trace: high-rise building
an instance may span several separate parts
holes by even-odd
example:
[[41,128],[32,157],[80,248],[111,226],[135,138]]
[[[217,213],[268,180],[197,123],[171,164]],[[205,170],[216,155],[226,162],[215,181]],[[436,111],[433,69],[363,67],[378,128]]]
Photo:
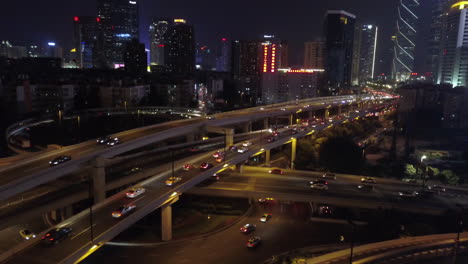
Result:
[[431,0],[428,6],[432,10],[431,15],[430,34],[428,40],[424,71],[432,76],[434,80],[438,79],[438,75],[440,63],[440,56],[442,47],[441,45],[442,41],[444,24],[446,21],[447,11],[450,6],[449,4],[451,0]]
[[323,41],[317,40],[319,41],[313,41],[307,42],[305,43],[304,52],[304,68],[307,69],[322,69],[324,68],[325,46],[325,42]]
[[279,67],[281,55],[280,51],[281,47],[281,43],[275,36],[269,35],[265,35],[262,44],[261,42],[262,48],[261,52],[262,58],[261,62],[262,64],[262,73],[271,72],[276,72]]
[[164,56],[165,42],[164,35],[171,26],[173,20],[169,19],[164,19],[154,18],[149,28],[150,44],[150,65],[157,65],[164,66]]
[[280,55],[279,59],[280,58],[278,67],[281,68],[288,68],[289,66],[289,46],[287,42],[285,41],[281,41],[280,50],[279,49]]
[[464,1],[460,1],[451,5],[446,20],[446,24],[443,31],[442,50],[438,78],[438,83],[448,83],[454,86],[468,86],[468,24],[465,22],[468,21],[468,4]]
[[356,16],[343,10],[328,10],[326,16],[324,26],[324,33],[326,39],[325,43],[327,55],[325,62],[325,68],[329,87],[333,93],[339,92],[338,90],[349,88],[351,85],[352,59],[354,34],[354,28]]
[[139,74],[145,73],[147,70],[147,56],[144,44],[139,42],[137,39],[133,39],[132,41],[127,43],[126,46],[124,57],[125,70],[130,73]]
[[419,19],[419,9],[420,5],[419,0],[400,0],[398,6],[398,14],[396,24],[396,32],[394,42],[392,69],[392,76],[397,81],[406,81],[414,70],[415,53],[417,34],[417,27]]
[[358,85],[367,81],[374,79],[375,69],[375,64],[377,44],[378,32],[378,27],[374,25],[366,24],[368,25],[357,25],[355,29],[354,47],[353,54],[352,82],[353,85]]
[[99,17],[85,16],[76,16],[73,18],[74,28],[74,46],[72,50],[75,55],[76,63],[79,68],[92,68],[94,67],[99,68],[105,61],[104,55],[102,50],[103,46],[102,42],[103,38],[101,29],[100,24],[101,20]]
[[0,57],[4,57],[16,59],[27,57],[27,51],[26,47],[20,46],[14,46],[8,41],[1,41],[0,44]]
[[236,40],[232,42],[231,71],[232,76],[235,83],[235,89],[236,93],[239,97],[236,99],[231,99],[240,103],[240,105],[255,105],[258,100],[261,96],[260,91],[260,77],[263,66],[262,56],[264,55],[263,51],[263,47],[260,41],[242,41]]
[[196,68],[202,70],[211,70],[216,67],[215,66],[215,60],[214,55],[211,49],[206,45],[202,45],[204,44],[197,43],[196,46],[196,54],[195,58]]
[[104,38],[103,39],[103,48],[105,51],[105,55],[108,66],[116,68],[123,66],[123,60],[126,43],[135,38],[139,40],[138,21],[139,17],[138,6],[138,0],[97,0],[98,16],[101,20]]
[[228,72],[230,69],[229,65],[230,51],[230,44],[227,38],[223,37],[220,41],[218,45],[219,45],[216,59],[216,70],[219,71],[224,72]]
[[164,35],[166,41],[165,48],[165,65],[170,73],[189,74],[194,72],[195,68],[195,44],[193,27],[187,24],[184,19],[174,19],[174,25],[170,28],[167,31]]

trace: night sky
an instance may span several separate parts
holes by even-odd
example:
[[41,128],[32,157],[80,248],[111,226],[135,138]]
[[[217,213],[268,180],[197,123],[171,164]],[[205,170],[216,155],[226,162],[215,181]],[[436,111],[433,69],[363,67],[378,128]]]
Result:
[[[140,0],[140,37],[142,42],[148,43],[148,27],[151,16],[186,18],[195,28],[197,42],[213,46],[216,40],[223,36],[239,39],[254,39],[264,34],[273,34],[290,43],[290,63],[295,64],[302,64],[303,42],[314,39],[321,36],[324,13],[328,9],[343,9],[356,15],[360,23],[376,23],[380,29],[378,57],[388,65],[389,50],[392,44],[390,38],[394,31],[397,0],[290,0],[286,1],[270,0],[238,0],[228,5],[228,1],[212,0],[188,0],[184,1]],[[95,0],[17,0],[13,1],[3,1],[0,5],[0,40],[9,40],[15,45],[25,45],[31,43],[45,43],[49,41],[55,41],[66,49],[71,48],[73,34],[72,17],[76,15],[96,15]],[[379,71],[386,71],[383,67]]]

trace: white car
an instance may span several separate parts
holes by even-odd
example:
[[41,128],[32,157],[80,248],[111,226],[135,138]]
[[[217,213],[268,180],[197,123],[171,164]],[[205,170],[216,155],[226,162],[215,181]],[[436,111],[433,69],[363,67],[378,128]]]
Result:
[[243,148],[239,148],[238,151],[240,153],[244,153],[250,150],[246,147],[241,147]]
[[418,196],[419,194],[418,192],[414,191],[401,191],[398,193],[400,197],[409,198],[413,198]]
[[242,146],[247,147],[251,146],[253,143],[249,141],[245,141],[247,142],[243,142],[242,145]]
[[19,232],[22,237],[27,240],[29,240],[36,237],[36,235],[34,233],[29,230],[25,229],[24,229]]
[[130,190],[126,192],[126,196],[129,198],[134,198],[139,196],[144,193],[145,193],[146,190],[143,188],[134,188],[130,189]]
[[129,213],[135,209],[137,207],[134,205],[128,204],[130,205],[124,205],[115,210],[112,214],[112,217],[116,218],[120,218],[120,217]]

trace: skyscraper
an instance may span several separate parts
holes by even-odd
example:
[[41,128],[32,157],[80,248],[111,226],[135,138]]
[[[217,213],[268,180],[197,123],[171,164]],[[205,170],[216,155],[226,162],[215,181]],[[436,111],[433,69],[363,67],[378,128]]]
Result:
[[102,40],[102,33],[100,25],[101,20],[99,17],[85,16],[76,16],[73,18],[74,28],[74,40],[73,53],[75,53],[76,63],[79,68],[87,68],[100,67],[101,62],[105,63],[105,60],[102,48],[103,45]]
[[98,17],[101,19],[104,37],[104,43],[103,47],[105,51],[105,55],[108,66],[117,68],[122,66],[126,43],[134,39],[139,39],[138,24],[139,15],[138,10],[138,0],[97,0]]
[[147,56],[144,43],[139,43],[138,39],[134,39],[126,44],[124,57],[125,71],[136,74],[144,74],[147,70]]
[[443,31],[442,50],[440,61],[441,65],[439,69],[439,83],[448,83],[454,86],[468,86],[468,25],[466,22],[468,19],[468,5],[465,0],[455,3],[451,6],[446,19],[446,24]]
[[184,19],[174,19],[174,25],[170,28],[167,31],[164,35],[166,41],[165,48],[165,65],[169,72],[183,74],[190,74],[194,72],[195,68],[195,47],[193,27],[187,24]]
[[356,16],[343,10],[328,10],[326,16],[324,26],[324,33],[326,40],[325,44],[327,56],[326,54],[325,68],[329,87],[332,91],[332,93],[336,93],[343,89],[349,88],[351,84],[352,58],[353,50],[354,27]]
[[171,26],[173,21],[170,19],[164,19],[154,18],[151,23],[149,28],[150,46],[150,65],[157,65],[164,66],[164,56],[165,42],[164,35]]
[[263,68],[263,64],[262,55],[264,55],[262,46],[260,41],[242,41],[236,40],[232,42],[231,72],[235,85],[235,90],[239,98],[233,98],[234,101],[240,102],[240,105],[255,105],[258,99],[261,95],[260,88],[260,75]]
[[419,18],[418,16],[420,4],[418,0],[400,0],[398,6],[398,14],[396,24],[396,32],[394,42],[392,69],[392,77],[397,81],[406,81],[414,70],[415,53],[417,33],[417,27]]
[[262,48],[261,54],[262,56],[261,64],[262,62],[262,73],[270,72],[272,73],[276,72],[279,67],[281,58],[281,42],[275,36],[269,35],[265,35],[262,44],[261,42]]
[[228,72],[230,69],[229,65],[230,51],[230,46],[229,42],[227,38],[223,37],[220,41],[218,45],[219,45],[216,59],[216,69],[217,71]]
[[307,69],[323,69],[324,67],[325,45],[324,41],[316,40],[318,41],[313,41],[307,42],[305,43],[304,52],[304,68]]
[[353,60],[352,81],[353,85],[358,85],[374,78],[375,68],[375,64],[377,44],[378,32],[378,27],[374,25],[366,24],[368,25],[358,25],[356,26],[354,42]]
[[438,75],[440,63],[441,45],[443,34],[444,23],[446,22],[447,11],[450,6],[449,3],[452,0],[431,0],[427,6],[432,10],[431,15],[430,34],[428,40],[428,47],[426,55],[425,63],[425,67],[424,71],[431,74],[435,81],[438,79]]

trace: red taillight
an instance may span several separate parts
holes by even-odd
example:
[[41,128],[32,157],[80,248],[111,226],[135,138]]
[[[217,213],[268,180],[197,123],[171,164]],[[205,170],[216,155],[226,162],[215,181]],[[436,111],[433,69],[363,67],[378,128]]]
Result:
[[48,239],[51,241],[52,241],[55,239],[53,238]]
[[44,240],[45,238],[45,236],[44,236],[40,239]]
[[50,233],[47,233],[46,235],[47,237],[50,236]]

